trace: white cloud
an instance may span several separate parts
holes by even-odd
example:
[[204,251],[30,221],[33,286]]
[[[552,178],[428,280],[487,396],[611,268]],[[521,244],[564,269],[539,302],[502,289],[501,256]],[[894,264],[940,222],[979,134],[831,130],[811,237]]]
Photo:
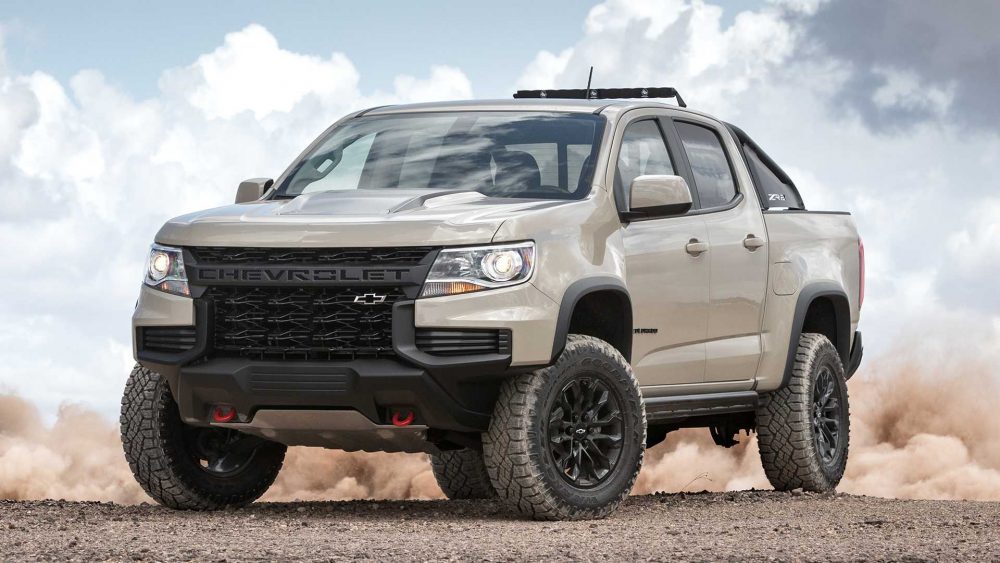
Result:
[[[549,89],[555,87],[555,78],[565,72],[570,59],[573,54],[573,48],[568,48],[557,54],[546,51],[540,51],[523,72],[517,82],[517,89]],[[582,88],[585,83],[580,83]]]
[[164,75],[161,86],[165,91],[174,92],[188,99],[191,105],[202,110],[208,118],[230,118],[243,111],[251,111],[258,120],[273,112],[288,112],[307,95],[316,95],[330,98],[353,100],[360,96],[358,89],[359,74],[348,58],[340,53],[334,53],[328,59],[294,53],[280,48],[275,37],[263,27],[255,24],[233,33],[227,34],[223,44],[210,54],[203,55],[187,68],[170,71]]

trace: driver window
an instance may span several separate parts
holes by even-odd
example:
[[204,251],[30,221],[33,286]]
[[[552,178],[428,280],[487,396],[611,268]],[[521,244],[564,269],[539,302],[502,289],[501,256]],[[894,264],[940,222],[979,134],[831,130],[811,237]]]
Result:
[[347,146],[343,148],[339,155],[335,153],[331,153],[314,157],[314,162],[311,162],[320,178],[309,184],[301,193],[331,190],[351,190],[358,189],[361,176],[375,137],[375,132],[357,139]]
[[675,171],[662,134],[658,125],[655,120],[650,119],[631,123],[624,132],[618,158],[615,179],[616,189],[627,189],[635,178],[642,175],[674,175]]

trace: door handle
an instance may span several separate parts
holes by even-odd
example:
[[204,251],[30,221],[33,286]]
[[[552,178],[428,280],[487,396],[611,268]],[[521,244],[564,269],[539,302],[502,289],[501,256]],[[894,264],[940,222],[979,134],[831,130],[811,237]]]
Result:
[[708,251],[709,247],[708,243],[702,242],[696,238],[692,238],[686,245],[685,248],[687,253],[693,256],[698,256],[703,253]]
[[748,234],[743,242],[743,246],[749,250],[753,251],[765,245],[765,240],[752,234]]

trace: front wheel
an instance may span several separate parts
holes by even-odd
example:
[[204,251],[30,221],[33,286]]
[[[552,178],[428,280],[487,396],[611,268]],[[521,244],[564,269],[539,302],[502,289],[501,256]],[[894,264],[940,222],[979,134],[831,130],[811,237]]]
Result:
[[190,426],[183,422],[165,379],[157,373],[137,365],[129,377],[122,401],[121,416],[121,436],[126,458],[135,478],[145,491],[160,504],[174,509],[211,510],[245,505],[259,498],[273,483],[283,463],[286,446],[228,429]]
[[644,403],[630,366],[616,349],[604,341],[588,336],[570,335],[564,350],[554,365],[506,380],[502,386],[488,432],[483,435],[483,451],[486,468],[494,488],[502,500],[526,516],[548,520],[571,520],[601,518],[608,515],[626,498],[635,482],[642,463],[646,429]]
[[807,491],[822,492],[833,490],[840,481],[846,468],[849,443],[849,410],[847,386],[841,359],[832,343],[823,335],[812,333],[801,334],[796,352],[791,379],[784,388],[763,396],[757,410],[757,429],[760,454],[764,470],[774,489],[784,491],[801,488]]

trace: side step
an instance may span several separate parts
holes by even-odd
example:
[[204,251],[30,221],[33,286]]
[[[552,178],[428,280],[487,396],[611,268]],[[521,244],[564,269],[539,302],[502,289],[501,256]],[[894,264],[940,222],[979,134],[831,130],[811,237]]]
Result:
[[660,421],[686,418],[696,416],[704,416],[755,411],[759,394],[755,391],[730,392],[645,398],[647,421]]

